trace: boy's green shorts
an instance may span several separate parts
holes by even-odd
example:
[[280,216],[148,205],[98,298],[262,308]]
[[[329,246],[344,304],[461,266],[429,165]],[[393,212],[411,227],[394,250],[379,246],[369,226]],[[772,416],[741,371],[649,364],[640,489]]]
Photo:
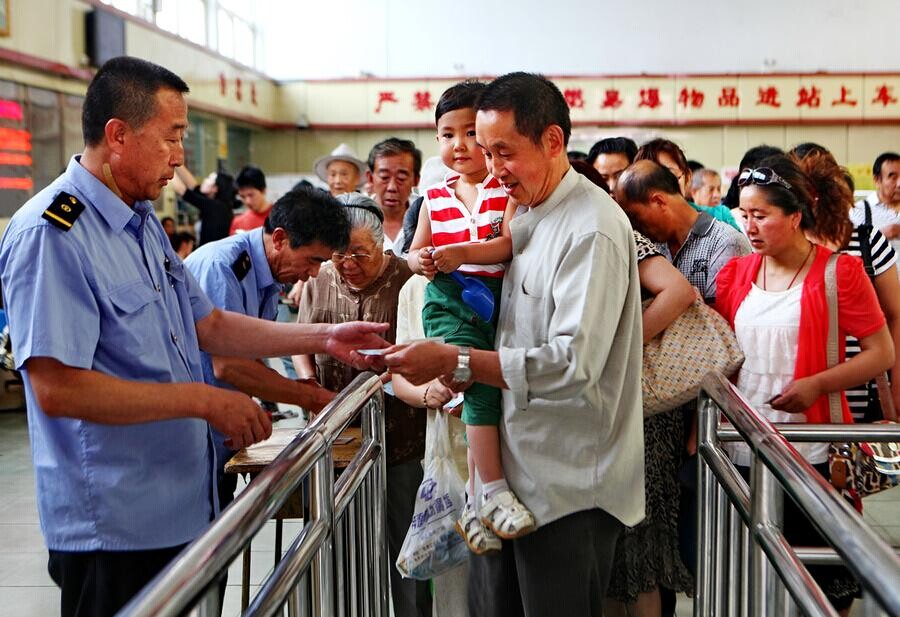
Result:
[[[426,289],[422,316],[426,337],[443,337],[448,344],[467,346],[481,350],[494,350],[494,345],[502,279],[492,277],[474,276],[487,285],[494,297],[495,307],[494,314],[490,322],[483,321],[462,301],[462,287],[446,274],[438,273]],[[501,417],[501,394],[500,389],[475,382],[466,390],[462,418],[466,425],[498,425]]]

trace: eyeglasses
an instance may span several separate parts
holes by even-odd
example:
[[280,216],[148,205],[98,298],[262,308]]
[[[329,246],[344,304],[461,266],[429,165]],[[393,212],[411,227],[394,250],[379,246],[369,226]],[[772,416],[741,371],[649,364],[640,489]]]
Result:
[[333,262],[337,265],[341,264],[346,260],[351,260],[358,264],[367,262],[372,259],[372,255],[363,253],[345,254],[337,253],[333,253],[331,257]]
[[752,184],[763,185],[778,184],[789,190],[792,189],[792,185],[780,176],[773,170],[767,167],[753,169],[744,169],[740,174],[737,181],[738,187],[743,187]]

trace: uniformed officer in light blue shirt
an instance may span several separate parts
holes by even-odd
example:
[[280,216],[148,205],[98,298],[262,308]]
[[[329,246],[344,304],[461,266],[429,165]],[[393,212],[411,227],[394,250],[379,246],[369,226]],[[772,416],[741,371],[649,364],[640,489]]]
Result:
[[[350,224],[340,203],[319,189],[298,188],[283,195],[272,207],[263,227],[203,245],[186,259],[185,265],[216,307],[272,321],[277,317],[278,297],[283,284],[294,284],[317,274],[322,263],[330,259],[333,252],[343,250],[349,242]],[[282,376],[259,361],[233,357],[215,356],[202,352],[203,375],[206,383],[220,387],[233,388],[262,399],[299,405],[308,411],[319,412],[336,394],[318,385],[314,380],[293,380]],[[224,436],[214,431],[220,504],[223,508],[233,497],[236,475],[223,476],[223,465],[235,452],[224,445]]]
[[216,309],[172,250],[151,206],[184,158],[182,141],[187,124],[186,83],[164,68],[132,57],[111,59],[96,74],[88,89],[83,110],[84,153],[72,159],[63,175],[25,204],[13,217],[0,243],[0,275],[15,357],[24,379],[40,521],[50,553],[48,570],[62,590],[62,615],[113,615],[187,543],[198,536],[214,515],[213,456],[209,425],[221,431],[238,448],[268,437],[272,427],[267,417],[246,394],[204,385],[199,346],[213,354],[251,357],[326,352],[362,367],[368,362],[353,350],[386,345],[376,333],[386,330],[386,324],[343,324],[333,328],[268,322]]

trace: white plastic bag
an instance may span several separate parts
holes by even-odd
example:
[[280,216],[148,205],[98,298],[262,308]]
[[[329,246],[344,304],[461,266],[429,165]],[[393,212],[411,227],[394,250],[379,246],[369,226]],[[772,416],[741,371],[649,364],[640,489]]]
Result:
[[423,480],[418,489],[413,517],[395,566],[403,577],[421,580],[428,580],[448,571],[464,562],[468,556],[468,549],[464,541],[454,528],[465,504],[465,487],[451,457],[448,423],[445,412],[437,412],[433,426],[435,437],[430,459],[426,463]]

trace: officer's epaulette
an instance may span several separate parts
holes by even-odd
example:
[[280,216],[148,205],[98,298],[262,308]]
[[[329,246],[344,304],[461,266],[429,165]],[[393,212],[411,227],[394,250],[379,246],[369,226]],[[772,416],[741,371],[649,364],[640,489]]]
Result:
[[64,231],[69,231],[86,207],[75,197],[65,192],[60,192],[56,196],[48,208],[43,212],[42,217],[58,228]]
[[247,251],[243,251],[233,263],[232,262],[231,268],[239,281],[243,280],[249,272],[251,268],[251,259]]

